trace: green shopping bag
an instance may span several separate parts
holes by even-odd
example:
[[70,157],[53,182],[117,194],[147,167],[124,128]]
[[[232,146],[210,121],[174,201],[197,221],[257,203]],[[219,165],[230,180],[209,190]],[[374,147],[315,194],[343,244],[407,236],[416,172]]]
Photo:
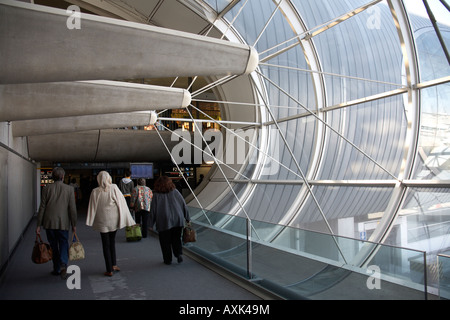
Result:
[[142,235],[141,228],[139,224],[137,224],[133,226],[129,226],[125,228],[126,234],[126,240],[129,242],[139,241],[142,239]]

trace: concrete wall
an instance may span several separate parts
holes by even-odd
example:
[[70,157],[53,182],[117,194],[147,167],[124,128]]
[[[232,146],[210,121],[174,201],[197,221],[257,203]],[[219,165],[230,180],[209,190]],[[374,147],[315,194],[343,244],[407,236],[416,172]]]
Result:
[[[26,139],[22,138],[12,138],[10,125],[4,122],[0,122],[0,270],[2,270],[6,265],[10,256],[21,237],[23,232],[31,220],[37,209],[36,203],[38,186],[37,175],[37,165],[27,159],[27,150]],[[32,243],[30,243],[30,258],[31,254]]]

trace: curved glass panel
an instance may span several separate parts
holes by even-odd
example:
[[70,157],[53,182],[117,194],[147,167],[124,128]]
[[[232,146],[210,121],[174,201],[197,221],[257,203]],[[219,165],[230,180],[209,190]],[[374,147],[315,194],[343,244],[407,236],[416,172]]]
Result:
[[324,222],[323,213],[327,219],[334,234],[353,238],[366,240],[370,238],[377,225],[377,221],[382,217],[390,199],[392,192],[392,188],[362,187],[328,186],[315,186],[313,192],[322,211],[320,213],[316,202],[310,197],[291,225],[305,229],[326,233],[330,233],[330,231]]
[[299,193],[303,185],[272,185],[258,184],[252,194],[252,196],[244,207],[249,216],[257,220],[277,223],[283,219],[288,211],[292,208],[293,204]]
[[[401,87],[403,69],[400,42],[388,7],[383,2],[371,8],[365,11],[317,35],[313,39],[320,57],[323,71],[336,76],[326,76],[327,96],[327,105],[331,106],[397,89]],[[378,22],[373,26],[369,24],[374,14]]]
[[291,0],[293,4],[297,9],[308,28],[309,29],[326,24],[331,21],[363,5],[367,4],[367,1],[363,0],[343,1],[312,0]]
[[450,106],[447,101],[450,101],[450,86],[446,84],[420,90],[421,92],[422,102],[421,131],[418,156],[414,178],[422,180],[450,180]]
[[[414,178],[423,180],[427,179],[438,180],[450,180],[450,106],[447,101],[450,101],[450,85],[447,83],[442,85],[421,89],[421,132],[419,143],[419,155]],[[419,34],[416,42],[419,56],[419,63],[421,78],[424,82],[450,76],[450,66],[448,63],[433,29],[429,26],[424,25],[423,19],[420,20],[422,27],[417,33]],[[450,27],[441,27],[441,34],[446,42],[450,43]]]
[[[449,142],[450,118],[447,103],[450,99],[448,81],[420,89],[420,107],[412,104],[404,86],[411,80],[406,75],[415,76],[405,63],[405,54],[419,62],[420,83],[439,80],[450,75],[450,70],[434,29],[424,12],[423,3],[418,17],[414,1],[390,3],[382,1],[373,5],[364,0],[330,1],[321,0],[263,1],[250,0],[236,2],[225,18],[243,41],[254,46],[260,54],[259,79],[268,111],[263,123],[269,134],[269,157],[265,159],[265,170],[252,172],[261,168],[261,163],[248,165],[245,172],[254,179],[251,184],[241,183],[232,185],[249,218],[265,221],[254,225],[254,237],[274,244],[292,240],[293,236],[282,231],[279,226],[264,226],[264,222],[283,223],[323,233],[365,240],[378,233],[382,220],[394,220],[386,242],[427,251],[429,256],[448,249],[446,230],[449,214],[446,206],[448,190],[443,188],[378,187],[370,184],[382,180],[397,182],[397,178],[410,170],[404,166],[408,161],[409,139],[417,133],[419,142],[412,179],[431,180],[449,180]],[[233,194],[228,192],[213,209],[222,212],[234,210],[235,218],[216,219],[215,225],[229,232],[245,233],[246,218]],[[232,247],[221,250],[219,254],[237,261],[241,267],[245,264],[243,253],[244,242],[238,241]],[[415,265],[423,266],[423,257],[413,253],[400,268],[415,278]],[[396,268],[394,252],[380,250],[378,257],[372,257],[374,263]],[[439,12],[440,27],[445,43],[450,43],[449,29]],[[402,209],[397,212],[392,208],[401,203],[395,188],[407,189]],[[219,12],[232,2],[208,0],[208,4]],[[413,30],[414,44],[400,43],[409,37],[407,29]],[[403,20],[402,12],[396,12],[403,4],[407,8],[409,20]],[[418,133],[411,128],[411,120],[420,121]],[[268,266],[267,261],[260,261],[262,275]],[[356,181],[354,185],[342,185],[342,181]],[[438,1],[428,0],[435,11]],[[287,7],[297,10],[299,16],[291,14]],[[340,242],[343,253],[351,249]],[[263,252],[272,252],[270,248],[257,247]],[[334,248],[329,256],[340,256]],[[322,275],[323,265],[315,271]],[[325,186],[315,180],[326,180]],[[392,14],[399,16],[398,25]],[[423,281],[422,272],[416,274]],[[288,284],[300,288],[295,282]],[[415,115],[413,109],[422,113]],[[292,260],[288,254],[284,259]]]
[[205,0],[215,11],[219,13],[227,7],[232,1],[233,0]]
[[[401,160],[404,155],[404,146],[407,127],[402,96],[395,96],[389,98],[336,110],[327,113],[329,125],[342,135],[327,130],[327,148],[325,148],[321,171],[319,177],[324,180],[358,180],[381,179],[391,179],[398,174],[401,168]],[[356,145],[360,150],[356,149],[352,144]],[[343,137],[349,141],[344,140]]]

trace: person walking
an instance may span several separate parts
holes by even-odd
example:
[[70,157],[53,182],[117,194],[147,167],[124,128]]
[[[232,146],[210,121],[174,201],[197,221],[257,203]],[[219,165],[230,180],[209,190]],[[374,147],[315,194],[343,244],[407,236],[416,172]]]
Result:
[[52,249],[53,275],[60,275],[65,280],[67,273],[69,242],[69,230],[72,225],[72,232],[76,233],[77,213],[74,188],[63,183],[65,173],[64,169],[60,167],[55,167],[52,172],[52,178],[55,182],[43,188],[41,196],[41,200],[37,218],[36,234],[40,236],[41,227],[45,228],[47,238]]
[[115,239],[117,230],[129,226],[135,225],[135,222],[131,215],[127,204],[123,195],[116,184],[112,184],[112,179],[108,172],[102,170],[97,177],[97,181],[99,186],[92,191],[89,201],[86,223],[86,225],[93,227],[93,229],[100,232],[102,242],[103,252],[106,268],[105,276],[112,276],[114,271],[121,271],[117,265],[116,258]]
[[138,184],[133,190],[131,200],[131,207],[134,208],[136,224],[137,223],[141,225],[142,238],[147,238],[149,212],[151,207],[151,203],[153,196],[152,190],[146,186],[146,180],[143,178],[139,178],[137,182]]
[[172,253],[177,259],[178,263],[183,262],[182,253],[182,247],[181,236],[185,221],[189,222],[190,218],[188,209],[183,197],[177,189],[170,178],[166,176],[162,176],[156,180],[153,191],[153,197],[150,210],[149,225],[152,228],[156,223],[156,230],[158,231],[160,244],[164,263],[170,265],[172,261]]
[[131,201],[131,195],[134,188],[134,183],[132,179],[131,178],[131,171],[127,169],[126,171],[125,169],[125,177],[120,180],[119,184],[119,188],[122,193],[124,196],[128,207],[131,207],[130,203]]

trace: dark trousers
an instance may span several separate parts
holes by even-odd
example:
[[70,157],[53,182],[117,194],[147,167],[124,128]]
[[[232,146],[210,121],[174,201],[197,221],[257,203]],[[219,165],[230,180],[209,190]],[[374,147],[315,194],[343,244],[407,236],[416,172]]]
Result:
[[130,208],[131,198],[131,196],[124,196],[125,199],[127,204],[128,208]]
[[68,236],[69,232],[66,230],[46,229],[46,235],[50,245],[52,249],[52,254],[53,270],[58,273],[60,273],[62,269],[66,269],[68,264],[68,248],[69,250]]
[[146,238],[147,236],[148,224],[149,212],[144,210],[140,210],[135,212],[135,221],[136,223],[141,225],[142,238]]
[[175,257],[179,257],[182,253],[182,243],[181,241],[182,227],[174,227],[174,228],[160,232],[159,233],[159,240],[162,252],[164,263],[169,264],[172,262],[172,252]]
[[113,271],[112,267],[117,265],[116,264],[116,258],[115,241],[116,231],[112,231],[114,232],[102,233],[101,232],[101,236],[103,251],[104,258],[107,272],[111,272]]

